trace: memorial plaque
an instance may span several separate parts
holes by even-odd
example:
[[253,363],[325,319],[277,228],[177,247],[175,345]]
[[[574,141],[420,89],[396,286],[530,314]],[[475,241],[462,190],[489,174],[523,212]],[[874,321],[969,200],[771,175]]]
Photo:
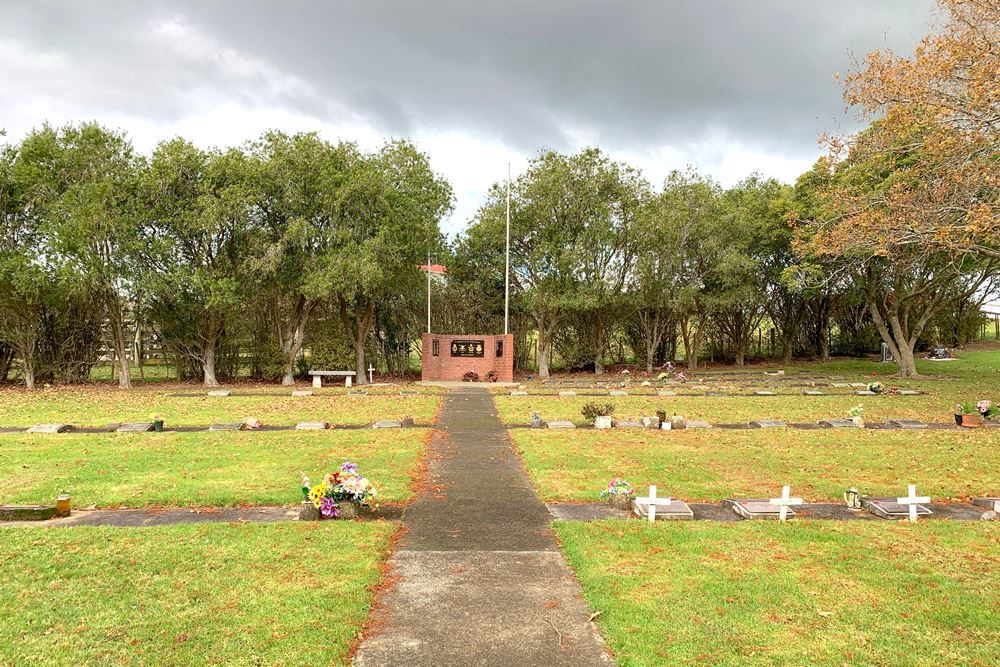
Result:
[[27,429],[27,433],[62,433],[67,431],[70,427],[66,424],[60,424],[37,424]]
[[[693,519],[693,512],[686,503],[675,498],[670,498],[670,503],[667,505],[660,503],[656,504],[655,520],[688,520]],[[633,512],[638,516],[642,518],[648,518],[648,510],[649,506],[648,499],[644,498],[637,498],[633,504]]]
[[910,396],[919,395],[923,392],[916,390],[909,390],[906,389],[898,391],[898,395],[903,396]]
[[855,392],[856,395],[863,396],[873,396],[878,395],[874,392],[869,390],[860,390]]
[[208,396],[213,397],[227,397],[231,395],[231,391],[227,390],[213,390],[208,392]]
[[668,397],[671,396],[675,396],[677,395],[675,391],[666,390],[662,390],[657,392],[658,397],[659,396],[664,396]]
[[572,397],[577,395],[577,392],[570,390],[564,390],[558,392],[558,396],[563,397]]
[[823,392],[818,390],[807,390],[802,393],[807,396],[822,396],[827,395]]
[[[881,518],[890,519],[907,519],[910,514],[910,506],[906,504],[900,503],[895,498],[867,498],[863,500],[863,506],[872,514]],[[920,504],[915,504],[917,516],[924,516],[931,515],[932,511],[926,507]]]
[[785,421],[775,420],[758,420],[756,421],[749,422],[749,425],[754,428],[772,428],[785,427],[786,425]]
[[976,498],[972,500],[973,505],[985,508],[985,509],[1000,512],[1000,498],[992,497],[988,497],[986,498]]
[[609,393],[610,396],[627,396],[629,392],[622,390],[611,390]]
[[42,521],[50,519],[55,516],[57,508],[54,506],[30,505],[0,505],[0,521]]
[[116,429],[116,432],[124,433],[129,432],[148,432],[153,430],[153,423],[128,423],[122,425]]
[[[781,512],[781,506],[771,503],[769,499],[738,499],[724,501],[733,509],[736,514],[745,519],[772,519],[777,520]],[[795,512],[790,508],[786,508],[786,518],[794,518]]]
[[889,424],[895,428],[904,429],[925,429],[929,427],[926,423],[910,419],[898,419],[896,420],[889,420]]
[[245,423],[221,423],[213,424],[209,427],[208,431],[242,431],[245,427]]
[[451,357],[467,357],[480,358],[484,357],[484,351],[485,349],[484,340],[481,339],[477,340],[453,340],[451,343]]
[[398,428],[402,428],[402,424],[400,421],[388,420],[381,420],[375,422],[372,428],[377,429]]
[[517,390],[519,391],[511,391],[510,394],[512,396],[527,396],[529,392],[525,391]]
[[850,383],[850,386],[856,388],[866,388],[869,384],[861,382],[863,383]]
[[709,422],[701,420],[686,420],[686,428],[690,429],[711,428],[711,424]]
[[759,390],[754,392],[755,395],[760,396],[775,396],[776,394],[775,392],[766,390]]
[[323,430],[328,428],[329,424],[324,421],[308,421],[298,423],[295,428],[297,430]]
[[642,422],[630,420],[619,420],[615,425],[616,428],[644,428]]
[[316,392],[305,390],[295,390],[290,394],[294,397],[305,397],[314,396]]
[[819,425],[825,428],[861,428],[862,425],[850,419],[831,419],[827,420],[823,420],[818,422]]
[[571,421],[553,421],[548,423],[548,428],[553,429],[572,429],[576,428],[575,424]]
[[595,418],[594,425],[596,429],[609,429],[613,427],[613,422],[611,416],[607,415],[600,415]]
[[840,382],[836,382],[831,385],[832,386],[836,388],[847,388],[851,386],[851,385],[846,383]]
[[418,391],[407,391],[403,390],[405,391],[400,391],[400,396],[409,397],[416,396],[420,395]]

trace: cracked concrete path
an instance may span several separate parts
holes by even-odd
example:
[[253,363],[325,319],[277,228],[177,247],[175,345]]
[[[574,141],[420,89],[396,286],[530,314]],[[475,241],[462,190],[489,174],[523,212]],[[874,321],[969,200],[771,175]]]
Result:
[[375,632],[364,639],[355,657],[355,667],[386,667],[540,665],[607,666],[613,663],[592,621],[579,585],[564,560],[549,525],[551,515],[535,494],[495,410],[491,396],[484,388],[465,387],[447,393],[430,449],[427,487],[402,514],[406,531],[389,563],[396,583],[383,595],[377,611]]

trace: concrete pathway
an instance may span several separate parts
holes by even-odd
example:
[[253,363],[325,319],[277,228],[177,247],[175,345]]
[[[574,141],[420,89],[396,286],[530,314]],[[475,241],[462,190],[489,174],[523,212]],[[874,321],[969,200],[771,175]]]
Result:
[[592,622],[580,588],[562,557],[549,523],[552,517],[533,491],[486,390],[465,386],[447,393],[431,447],[428,486],[402,514],[406,531],[389,563],[394,583],[379,602],[374,630],[362,643],[355,657],[356,667],[480,665],[572,665],[581,667],[612,664],[604,644]]

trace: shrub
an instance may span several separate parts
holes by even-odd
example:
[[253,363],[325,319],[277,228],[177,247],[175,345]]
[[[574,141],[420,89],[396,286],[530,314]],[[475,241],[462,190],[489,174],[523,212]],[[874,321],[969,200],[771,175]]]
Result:
[[476,371],[470,370],[463,375],[463,382],[480,382],[480,377]]
[[611,416],[614,412],[614,406],[611,404],[600,404],[593,402],[589,402],[582,407],[582,414],[586,420],[593,422],[598,416]]
[[498,382],[498,375],[495,370],[491,370],[486,373],[485,378],[486,382]]

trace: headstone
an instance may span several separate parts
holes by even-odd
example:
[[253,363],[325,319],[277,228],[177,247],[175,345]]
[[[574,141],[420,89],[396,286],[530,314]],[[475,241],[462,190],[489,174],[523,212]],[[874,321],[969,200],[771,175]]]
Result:
[[640,517],[645,517],[651,525],[658,519],[662,520],[679,519],[693,519],[693,513],[687,504],[681,501],[670,498],[660,498],[656,496],[656,485],[651,485],[648,496],[635,498],[633,502],[634,512]]
[[986,508],[987,510],[1000,512],[1000,497],[988,497],[984,498],[977,498],[972,501],[974,505]]
[[51,519],[56,513],[56,506],[28,505],[0,505],[0,521],[41,521]]
[[123,424],[115,430],[117,432],[123,433],[130,432],[148,432],[153,430],[153,423],[129,423]]
[[367,396],[369,392],[365,391],[352,391],[347,393],[348,396]]
[[642,417],[641,421],[644,428],[651,429],[659,429],[661,423],[661,419],[657,416],[646,416]]
[[909,396],[920,395],[922,392],[918,390],[903,389],[898,392],[898,395],[903,396]]
[[571,421],[553,421],[548,423],[548,428],[553,429],[572,429],[576,428],[575,424]]
[[929,428],[927,424],[918,420],[908,419],[898,419],[894,420],[889,420],[889,424],[895,428],[904,429],[924,429]]
[[843,418],[835,419],[822,420],[817,423],[822,427],[827,428],[860,428],[861,424],[851,419]]
[[770,503],[779,507],[779,521],[783,522],[787,519],[787,515],[790,510],[790,506],[803,504],[802,498],[790,497],[790,487],[786,484],[782,489],[782,494],[779,498],[771,499]]
[[577,395],[576,391],[568,390],[558,391],[558,396],[563,397],[572,397]]
[[642,428],[644,427],[643,423],[639,421],[629,420],[619,420],[615,425],[616,428]]
[[231,395],[231,391],[227,390],[213,390],[208,392],[208,396],[213,397],[227,397]]
[[608,429],[612,428],[612,420],[611,416],[607,415],[596,416],[594,425],[596,429]]
[[850,383],[849,387],[858,388],[864,388],[868,386],[868,385],[869,384],[861,382],[863,383]]
[[374,423],[372,428],[377,429],[402,428],[402,424],[400,421],[390,420],[379,420]]
[[[919,502],[930,502],[929,496],[924,498],[916,498],[917,502],[911,503],[909,498],[866,498],[863,502],[866,509],[875,516],[887,519],[900,519],[905,518],[911,521],[915,521],[917,516],[926,516],[932,514],[931,510],[923,506]],[[908,502],[899,502],[904,499]]]
[[627,396],[629,392],[622,390],[611,390],[609,393],[610,396]]
[[52,424],[37,424],[27,429],[27,433],[62,433],[68,431],[70,427],[67,424],[56,423]]
[[657,392],[658,397],[659,396],[677,396],[676,392],[668,390],[661,390]]
[[775,396],[776,394],[775,392],[766,390],[758,390],[753,393],[758,396]]
[[802,393],[807,396],[821,396],[826,395],[823,391],[815,390],[807,390]]
[[529,392],[520,390],[510,391],[510,396],[527,396]]
[[326,430],[329,426],[328,422],[322,421],[307,421],[298,423],[295,427],[296,430]]
[[851,386],[850,384],[841,382],[836,382],[831,385],[832,386],[836,388],[847,388]]
[[[724,504],[728,505],[733,509],[736,514],[745,519],[778,519],[781,512],[778,505],[772,504],[770,499],[737,499],[733,500],[727,500]],[[794,517],[795,515],[794,511],[789,508],[785,507],[786,513]]]
[[210,426],[208,430],[211,431],[241,431],[245,428],[245,423],[217,423]]
[[686,420],[686,429],[702,429],[711,428],[711,424],[709,422],[701,420]]
[[786,427],[786,422],[779,420],[758,420],[749,422],[749,426],[756,428],[771,428]]
[[295,390],[290,393],[294,397],[305,397],[314,396],[315,392],[307,390]]
[[873,396],[878,395],[874,392],[869,390],[860,390],[855,392],[856,395],[863,396]]

